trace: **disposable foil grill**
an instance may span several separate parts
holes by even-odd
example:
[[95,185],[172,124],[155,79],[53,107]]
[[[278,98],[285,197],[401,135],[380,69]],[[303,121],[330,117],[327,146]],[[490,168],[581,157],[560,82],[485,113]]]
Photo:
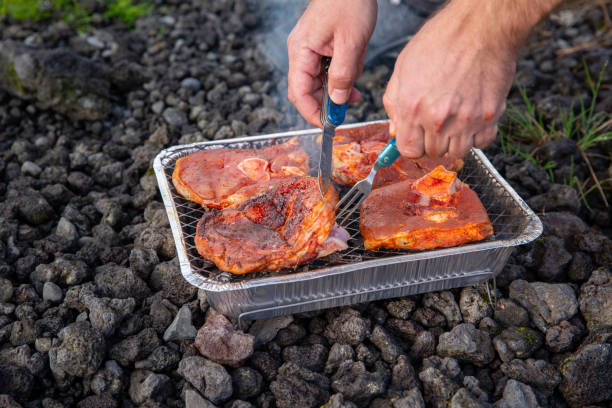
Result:
[[[301,146],[309,155],[310,176],[317,176],[319,147],[316,141],[321,131],[309,130],[227,140],[220,142],[208,142],[172,147],[161,152],[156,159],[154,166],[174,236],[183,275],[191,283],[208,291],[218,292],[213,298],[221,292],[232,291],[235,297],[239,292],[244,299],[225,297],[218,301],[229,304],[219,306],[226,314],[243,315],[247,309],[263,310],[266,304],[269,310],[257,317],[293,312],[297,308],[282,310],[282,305],[315,302],[299,310],[310,310],[323,299],[342,297],[344,293],[377,292],[372,298],[382,298],[394,294],[391,286],[386,294],[383,289],[373,289],[377,282],[357,283],[352,287],[337,288],[339,276],[360,270],[367,272],[391,264],[396,269],[403,264],[415,269],[409,279],[404,277],[395,283],[395,278],[379,277],[378,280],[392,280],[381,285],[402,287],[417,282],[439,282],[421,287],[418,291],[441,289],[453,279],[453,285],[475,281],[468,275],[473,272],[479,272],[478,279],[482,280],[485,275],[491,277],[498,272],[509,255],[508,248],[533,240],[541,233],[541,222],[498,173],[480,150],[474,148],[465,159],[459,178],[477,193],[487,212],[495,233],[485,240],[456,247],[418,251],[381,249],[377,250],[365,250],[359,228],[359,215],[357,211],[344,226],[350,234],[348,249],[291,269],[275,272],[235,275],[221,271],[211,262],[204,259],[197,252],[194,239],[198,222],[206,210],[198,204],[188,201],[178,194],[171,180],[176,160],[202,149],[235,148],[258,148],[285,142],[293,137],[299,137]],[[254,288],[276,286],[283,286],[283,292],[264,295],[254,293]],[[428,270],[428,260],[442,261],[448,270]],[[304,282],[322,279],[317,289],[303,288]],[[287,290],[296,291],[298,287],[309,292],[287,294]],[[283,299],[260,299],[261,296],[275,296]],[[340,303],[359,301],[356,296]],[[340,196],[347,192],[349,188],[339,188]],[[344,127],[365,126],[368,122]],[[243,307],[234,305],[241,302],[249,304]],[[334,290],[323,286],[334,284]],[[483,255],[490,264],[483,264]]]

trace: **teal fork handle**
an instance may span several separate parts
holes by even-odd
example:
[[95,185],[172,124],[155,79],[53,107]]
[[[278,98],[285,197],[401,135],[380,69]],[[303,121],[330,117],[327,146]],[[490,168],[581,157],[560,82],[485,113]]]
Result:
[[396,138],[391,139],[378,156],[376,161],[380,167],[385,167],[390,166],[400,155],[400,153],[396,146]]

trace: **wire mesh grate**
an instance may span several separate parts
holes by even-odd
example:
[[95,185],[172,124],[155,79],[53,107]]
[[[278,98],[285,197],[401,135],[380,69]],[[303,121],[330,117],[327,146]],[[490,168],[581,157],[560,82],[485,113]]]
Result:
[[[201,149],[229,148],[258,148],[286,142],[291,136],[266,139],[258,139],[248,142],[224,143],[209,145],[192,146],[176,150],[161,161],[170,189],[171,197],[174,202],[188,259],[192,270],[211,282],[225,283],[242,282],[263,277],[315,270],[376,259],[386,258],[424,251],[415,251],[396,249],[365,250],[359,228],[359,211],[355,212],[344,225],[350,236],[348,249],[309,262],[293,269],[274,272],[239,275],[235,275],[221,271],[211,262],[201,257],[196,249],[194,240],[198,221],[207,210],[197,204],[187,200],[178,194],[172,182],[172,174],[176,160]],[[487,212],[493,226],[494,234],[481,242],[508,240],[518,237],[526,226],[528,219],[524,211],[511,195],[495,178],[491,172],[475,153],[471,152],[465,159],[464,167],[458,176],[466,184],[477,193]],[[318,156],[317,133],[300,136],[300,143],[310,158],[310,175],[316,175],[318,167]],[[347,192],[349,188],[339,188],[340,196]]]

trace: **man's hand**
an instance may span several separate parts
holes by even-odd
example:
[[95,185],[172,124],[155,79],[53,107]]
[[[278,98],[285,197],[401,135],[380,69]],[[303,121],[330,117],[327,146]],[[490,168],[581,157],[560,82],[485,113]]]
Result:
[[514,74],[518,48],[525,39],[532,26],[559,2],[554,0],[517,0],[497,2],[484,2],[477,0],[454,0],[428,21],[406,46],[398,58],[392,75],[383,98],[384,105],[391,122],[391,128],[397,135],[397,146],[402,155],[412,158],[417,158],[423,155],[440,156],[448,152],[451,156],[462,157],[474,146],[483,148],[495,139],[498,119],[505,110],[505,102]]
[[287,41],[289,59],[288,92],[289,99],[308,122],[315,126],[321,126],[320,115],[322,96],[322,83],[319,75],[321,70],[321,60],[324,55],[332,58],[328,73],[328,89],[331,99],[338,104],[358,101],[362,95],[352,86],[363,69],[366,47],[376,25],[377,7],[376,0],[312,0],[304,13],[290,34]]

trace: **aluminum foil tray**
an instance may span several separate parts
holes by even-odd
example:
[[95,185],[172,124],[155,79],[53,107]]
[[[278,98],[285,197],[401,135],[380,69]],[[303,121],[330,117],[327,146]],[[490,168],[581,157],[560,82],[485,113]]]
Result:
[[[493,278],[501,271],[514,247],[535,240],[542,232],[541,221],[494,168],[481,150],[473,149],[468,156],[459,177],[477,193],[486,209],[494,228],[494,235],[485,240],[452,248],[423,251],[391,250],[365,250],[358,228],[358,213],[347,228],[351,235],[348,249],[310,262],[295,269],[269,273],[234,275],[221,271],[212,263],[202,258],[195,249],[194,239],[197,223],[205,210],[200,206],[181,197],[172,184],[171,176],[177,159],[203,149],[232,148],[257,148],[281,143],[298,136],[301,144],[310,157],[310,174],[316,177],[320,147],[317,143],[320,129],[305,130],[175,146],[162,151],[155,157],[154,168],[175,241],[181,272],[188,282],[206,291],[209,304],[223,314],[243,320],[252,320],[319,309],[465,286]],[[378,122],[351,124],[343,128],[364,126]],[[349,189],[340,189],[341,195]]]

